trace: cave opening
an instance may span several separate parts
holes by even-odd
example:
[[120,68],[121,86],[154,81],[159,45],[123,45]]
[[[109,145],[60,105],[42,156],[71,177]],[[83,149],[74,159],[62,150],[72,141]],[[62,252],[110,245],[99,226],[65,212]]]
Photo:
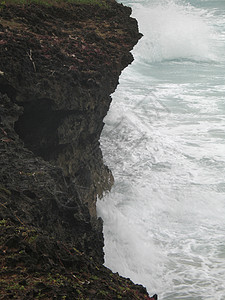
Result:
[[15,99],[16,95],[16,90],[10,85],[4,82],[3,83],[1,79],[0,81],[0,90],[1,94],[5,95],[3,94],[5,94],[11,99]]
[[26,102],[22,103],[24,110],[23,114],[19,118],[14,127],[21,140],[23,140],[25,147],[32,151],[35,155],[40,156],[46,160],[52,159],[56,150],[59,146],[58,144],[57,129],[63,117],[65,117],[66,113],[62,111],[56,111],[52,109],[52,105],[51,100],[47,99],[40,99],[30,102]]

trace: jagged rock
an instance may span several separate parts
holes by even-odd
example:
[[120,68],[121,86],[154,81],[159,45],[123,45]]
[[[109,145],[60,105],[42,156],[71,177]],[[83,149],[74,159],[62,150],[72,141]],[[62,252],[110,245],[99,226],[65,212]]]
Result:
[[[147,299],[146,290],[112,273],[101,265],[104,260],[103,247],[102,222],[96,215],[96,198],[113,185],[113,178],[109,169],[104,165],[99,143],[99,138],[104,124],[103,119],[107,113],[111,100],[110,94],[115,90],[120,73],[133,59],[130,51],[140,38],[136,21],[130,17],[131,9],[110,0],[106,6],[84,5],[43,6],[39,5],[2,5],[0,13],[1,20],[0,33],[0,153],[1,157],[0,164],[0,250],[2,270],[5,280],[5,297],[21,297],[21,290],[27,290],[24,299],[32,299],[45,292],[47,299],[78,299],[79,291],[91,299],[113,299],[122,294],[113,287],[110,289],[111,276],[118,279],[117,285],[124,286],[123,294],[130,299]],[[17,289],[12,287],[9,274],[15,274]],[[100,292],[98,288],[108,281],[108,287]],[[36,281],[31,278],[38,273]],[[93,276],[99,276],[97,281]]]

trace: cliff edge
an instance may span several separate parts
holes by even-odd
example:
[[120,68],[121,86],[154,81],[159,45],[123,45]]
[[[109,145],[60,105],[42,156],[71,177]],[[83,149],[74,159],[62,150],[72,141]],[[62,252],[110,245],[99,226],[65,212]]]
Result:
[[111,100],[110,94],[116,89],[120,73],[133,59],[130,51],[140,38],[136,21],[130,17],[131,9],[110,0],[92,4],[75,4],[41,5],[33,4],[27,5],[1,4],[0,11],[0,190],[0,242],[1,284],[3,288],[0,292],[0,299],[148,299],[146,290],[113,273],[102,265],[104,261],[102,223],[96,216],[96,199],[105,191],[110,189],[113,183],[113,177],[109,169],[104,165],[99,144],[100,135],[104,124],[103,119],[107,113]]

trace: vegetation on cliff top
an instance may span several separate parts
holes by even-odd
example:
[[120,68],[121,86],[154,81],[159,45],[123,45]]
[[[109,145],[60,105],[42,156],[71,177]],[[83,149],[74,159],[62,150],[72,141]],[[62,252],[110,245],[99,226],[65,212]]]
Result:
[[18,5],[23,5],[38,4],[48,6],[54,6],[58,5],[59,6],[63,6],[67,4],[78,4],[93,5],[97,5],[101,7],[108,7],[107,1],[105,0],[0,0],[0,4],[1,6],[6,5],[10,5],[14,4]]
[[39,229],[22,223],[18,220],[0,219],[0,253],[1,261],[0,278],[0,284],[2,288],[0,292],[0,299],[62,299],[66,300],[73,299],[78,299],[82,300],[89,299],[141,299],[146,300],[150,299],[147,294],[145,288],[134,284],[128,279],[123,278],[107,269],[95,263],[92,258],[88,258],[85,254],[63,242],[55,240],[44,233]]

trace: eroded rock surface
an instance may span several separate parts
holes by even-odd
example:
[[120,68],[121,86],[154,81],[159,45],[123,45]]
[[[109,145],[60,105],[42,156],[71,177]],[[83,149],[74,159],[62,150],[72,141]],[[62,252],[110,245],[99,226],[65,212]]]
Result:
[[108,168],[103,164],[101,152],[99,146],[99,139],[103,126],[103,118],[107,113],[111,101],[110,94],[115,90],[121,70],[132,61],[132,56],[129,52],[140,37],[135,20],[129,17],[131,10],[113,2],[109,2],[108,7],[91,6],[53,7],[45,8],[33,5],[28,7],[8,6],[1,10],[1,32],[0,91],[7,94],[11,100],[24,108],[23,113],[15,124],[15,130],[24,143],[26,148],[30,149],[34,154],[61,167],[66,179],[73,182],[83,201],[88,203],[89,209],[92,216],[96,216],[95,203],[96,195],[110,188],[113,182],[113,178]]
[[[102,222],[96,216],[96,197],[112,187],[113,177],[109,169],[104,165],[99,143],[99,138],[104,124],[103,119],[107,113],[111,100],[110,94],[116,89],[120,73],[133,59],[130,51],[140,38],[135,20],[130,17],[131,9],[112,1],[103,6],[73,5],[49,7],[33,5],[13,6],[1,6],[0,17],[0,199],[0,227],[1,231],[0,248],[4,289],[3,299],[24,296],[24,299],[34,299],[38,295],[44,299],[106,299],[116,299],[123,291],[125,299],[147,299],[146,290],[112,273],[101,265],[104,260],[103,247]],[[107,287],[100,292],[99,288],[105,283]],[[124,287],[120,291],[115,288],[117,284]]]

